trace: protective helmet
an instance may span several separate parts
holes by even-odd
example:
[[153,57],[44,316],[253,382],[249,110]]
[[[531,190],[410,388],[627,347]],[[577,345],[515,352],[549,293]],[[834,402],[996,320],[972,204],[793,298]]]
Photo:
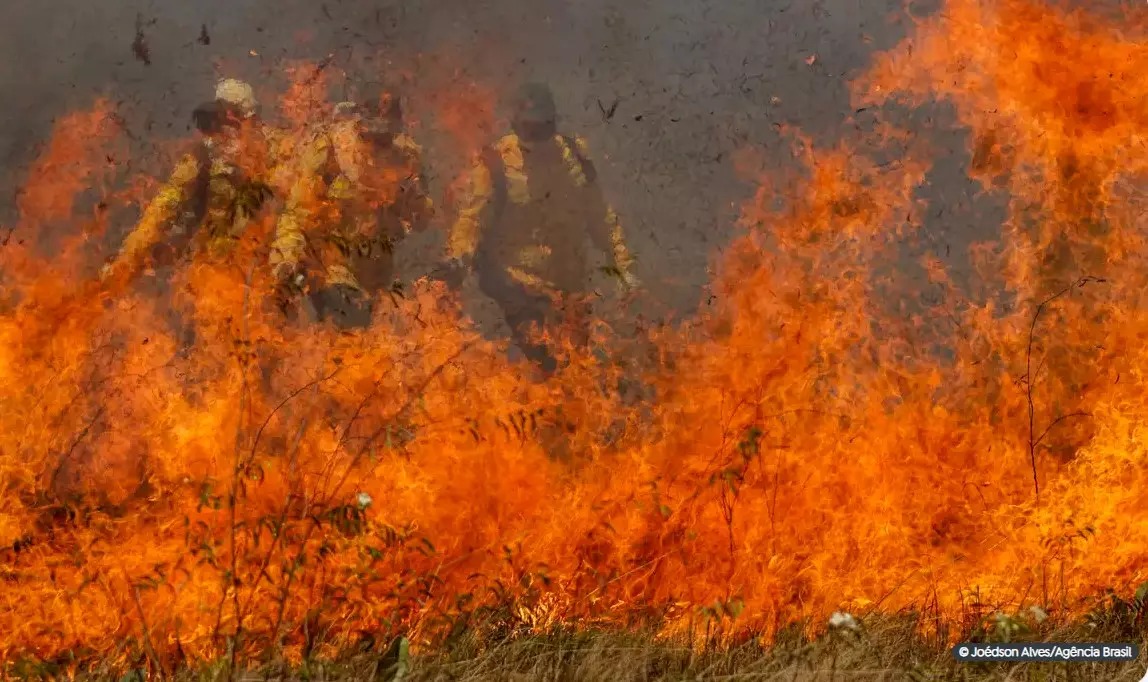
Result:
[[253,88],[248,83],[235,79],[224,79],[217,82],[215,93],[216,100],[235,106],[247,117],[252,116],[257,113],[258,107]]
[[529,124],[555,124],[557,117],[557,109],[552,91],[545,83],[527,83],[519,91],[513,103],[514,121]]

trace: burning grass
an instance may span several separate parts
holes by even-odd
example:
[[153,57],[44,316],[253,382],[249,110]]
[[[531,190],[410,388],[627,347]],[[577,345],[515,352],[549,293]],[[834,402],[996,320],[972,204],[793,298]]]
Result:
[[[1065,44],[1105,56],[1093,66],[1116,75],[1145,48],[1127,24],[1122,34],[1097,19],[1014,0],[990,4],[956,0],[858,82],[859,101],[947,99],[975,134],[974,159],[995,158],[1013,202],[998,243],[978,247],[982,284],[998,293],[980,300],[957,286],[941,264],[929,262],[929,278],[948,293],[943,303],[904,312],[883,273],[901,240],[913,238],[924,207],[918,196],[935,151],[887,123],[865,144],[820,150],[797,138],[805,173],[767,177],[744,211],[744,232],[722,259],[709,304],[687,323],[626,340],[598,321],[592,354],[561,342],[570,364],[547,382],[533,381],[479,335],[442,288],[423,280],[356,334],[284,324],[271,304],[266,252],[271,215],[255,221],[229,257],[200,257],[171,271],[170,297],[85,277],[97,260],[83,229],[70,231],[50,258],[29,243],[10,243],[2,255],[6,306],[0,321],[0,542],[3,546],[0,657],[85,669],[93,663],[168,673],[223,660],[231,669],[329,659],[364,642],[407,637],[416,652],[452,651],[465,632],[495,638],[481,657],[518,656],[539,639],[509,644],[476,624],[494,622],[507,631],[653,629],[662,640],[721,646],[776,640],[797,622],[816,635],[831,612],[849,610],[865,619],[915,610],[917,634],[943,643],[982,626],[993,614],[1041,607],[1059,625],[1078,621],[1111,589],[1128,599],[1148,578],[1148,469],[1144,468],[1146,281],[1141,167],[1120,152],[1141,145],[1143,99],[1127,77],[1101,77],[1085,59],[1064,63]],[[100,108],[64,121],[25,191],[25,228],[58,219],[80,187],[99,186],[99,150],[115,141],[83,131],[108,115]],[[1042,95],[1039,76],[1051,69],[1077,84],[1100,109]],[[637,381],[651,398],[635,403],[617,389]],[[667,644],[642,644],[664,661],[677,660]],[[285,119],[302,136],[314,112]],[[298,85],[283,102],[315,104]],[[1014,29],[1035,21],[1042,29],[1029,41]],[[784,647],[751,665],[770,666]],[[874,159],[896,148],[896,165]]]
[[[649,630],[556,630],[542,633],[496,634],[490,631],[491,622],[468,630],[433,651],[412,655],[401,640],[382,642],[366,639],[353,649],[331,659],[308,659],[293,665],[279,661],[233,674],[226,658],[171,672],[173,680],[379,680],[413,682],[421,680],[505,680],[515,682],[558,680],[661,681],[711,679],[807,681],[845,679],[878,682],[897,680],[976,681],[1140,680],[1145,665],[1141,662],[1097,664],[1066,663],[969,665],[954,662],[944,643],[921,636],[919,616],[876,617],[864,622],[847,622],[818,637],[808,637],[801,627],[787,628],[768,645],[751,638],[735,643],[702,645],[683,639],[666,639]],[[976,636],[979,641],[1129,641],[1137,636],[1136,610],[1115,604],[1073,627],[1051,627],[1028,614],[1011,618],[1000,617]],[[97,667],[76,677],[82,681],[143,679],[147,669]],[[60,674],[63,668],[24,660],[12,668],[20,677],[48,677]]]

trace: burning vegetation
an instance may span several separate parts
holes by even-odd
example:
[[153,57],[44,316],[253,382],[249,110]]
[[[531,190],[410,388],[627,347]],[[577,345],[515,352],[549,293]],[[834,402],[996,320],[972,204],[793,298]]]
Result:
[[[767,641],[790,623],[824,624],[831,614],[919,613],[921,627],[944,640],[966,633],[996,612],[1039,607],[1061,621],[1084,615],[1108,589],[1128,595],[1148,579],[1148,471],[1144,429],[1148,270],[1142,183],[1148,99],[1142,14],[1107,19],[1022,0],[951,0],[854,84],[858,108],[944,101],[970,131],[970,172],[1010,208],[998,241],[974,247],[975,288],[934,258],[925,263],[930,282],[946,291],[941,303],[901,309],[885,275],[902,240],[913,239],[925,211],[919,194],[936,152],[907,131],[882,123],[863,143],[820,150],[795,137],[805,173],[767,177],[744,211],[744,232],[721,259],[711,298],[688,323],[624,339],[597,319],[590,352],[555,330],[552,340],[566,361],[552,377],[535,381],[476,331],[443,285],[423,279],[377,308],[370,328],[348,332],[283,320],[267,260],[275,211],[258,214],[228,254],[176,262],[160,295],[121,277],[98,279],[99,240],[119,206],[147,197],[154,182],[136,179],[122,191],[108,161],[122,142],[112,109],[103,103],[63,119],[23,188],[20,222],[2,253],[4,308],[0,320],[0,576],[0,659],[147,661],[155,672],[221,656],[248,663],[282,653],[290,661],[401,636],[430,649],[480,621],[516,631],[569,626],[654,626],[667,635]],[[301,144],[320,113],[300,82],[280,100],[289,120],[281,145]],[[63,223],[68,236],[47,255],[38,235]],[[77,198],[102,191],[93,214]],[[897,164],[877,160],[894,149]]]

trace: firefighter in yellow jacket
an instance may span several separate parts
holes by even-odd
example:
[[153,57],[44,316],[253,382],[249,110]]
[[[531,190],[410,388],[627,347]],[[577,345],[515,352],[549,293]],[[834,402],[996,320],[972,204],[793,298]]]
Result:
[[147,207],[135,228],[126,238],[114,259],[104,267],[100,275],[105,280],[115,277],[130,278],[151,260],[155,263],[170,262],[188,248],[205,249],[215,257],[224,254],[243,233],[250,219],[272,194],[269,174],[280,136],[260,122],[256,100],[251,86],[241,81],[228,79],[218,82],[214,100],[198,107],[192,116],[201,137],[200,144],[180,159],[170,177]]
[[345,102],[336,105],[332,122],[318,127],[305,145],[285,207],[277,223],[269,260],[288,311],[301,300],[319,319],[332,321],[342,327],[364,326],[369,323],[373,298],[395,287],[394,249],[407,235],[424,230],[435,210],[426,189],[419,146],[402,129],[402,116],[398,98],[384,94],[361,103]]
[[638,285],[632,270],[633,259],[626,247],[617,214],[604,199],[584,140],[560,134],[557,125],[557,112],[552,93],[545,84],[524,85],[515,104],[511,132],[481,154],[459,203],[459,216],[450,231],[447,245],[450,277],[457,285],[460,274],[476,270],[479,288],[500,306],[516,343],[527,358],[542,365],[550,373],[557,364],[546,348],[530,341],[530,327],[555,321],[560,314],[577,323],[588,314],[585,303],[575,299],[589,291],[592,272],[585,246],[587,235],[595,246],[609,256],[614,273],[628,289]]

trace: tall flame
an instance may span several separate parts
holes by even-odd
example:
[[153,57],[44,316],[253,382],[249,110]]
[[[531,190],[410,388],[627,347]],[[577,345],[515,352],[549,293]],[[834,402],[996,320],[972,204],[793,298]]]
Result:
[[[1146,104],[1136,75],[1146,53],[1132,16],[1120,34],[1105,19],[1018,0],[953,0],[856,83],[859,104],[946,98],[973,133],[971,173],[1009,192],[1011,214],[994,249],[978,248],[1006,296],[975,300],[935,261],[928,262],[930,280],[948,289],[951,302],[907,317],[888,303],[887,272],[900,239],[913,237],[932,154],[908,132],[880,126],[872,142],[821,149],[797,137],[804,174],[766,177],[744,212],[744,232],[723,257],[710,300],[688,324],[650,331],[639,355],[599,321],[592,354],[556,338],[571,362],[550,381],[533,382],[478,333],[440,286],[422,282],[357,334],[284,325],[267,299],[266,245],[270,216],[248,231],[230,260],[197,259],[172,276],[179,317],[196,331],[187,349],[164,302],[135,290],[107,290],[25,247],[4,249],[6,307],[0,319],[0,540],[4,545],[0,657],[127,657],[132,643],[158,667],[235,650],[243,659],[281,648],[292,658],[335,650],[364,637],[406,632],[427,646],[484,613],[518,625],[658,623],[666,633],[688,633],[707,618],[728,635],[755,632],[767,637],[789,622],[822,620],[833,611],[929,611],[933,627],[952,636],[993,609],[1037,603],[1065,618],[1077,615],[1105,588],[1124,589],[1143,581],[1148,532],[1143,389],[1146,273],[1138,181]],[[101,157],[82,148],[110,113],[104,104],[61,122],[38,168],[65,168],[47,185],[30,179],[21,230],[39,229],[95,181]],[[302,79],[283,101],[292,113],[314,98]],[[88,244],[75,240],[61,258],[73,267],[91,257]],[[618,386],[638,381],[652,398],[636,402]],[[322,108],[291,120],[299,136]],[[896,165],[875,160],[888,149],[899,149]]]

